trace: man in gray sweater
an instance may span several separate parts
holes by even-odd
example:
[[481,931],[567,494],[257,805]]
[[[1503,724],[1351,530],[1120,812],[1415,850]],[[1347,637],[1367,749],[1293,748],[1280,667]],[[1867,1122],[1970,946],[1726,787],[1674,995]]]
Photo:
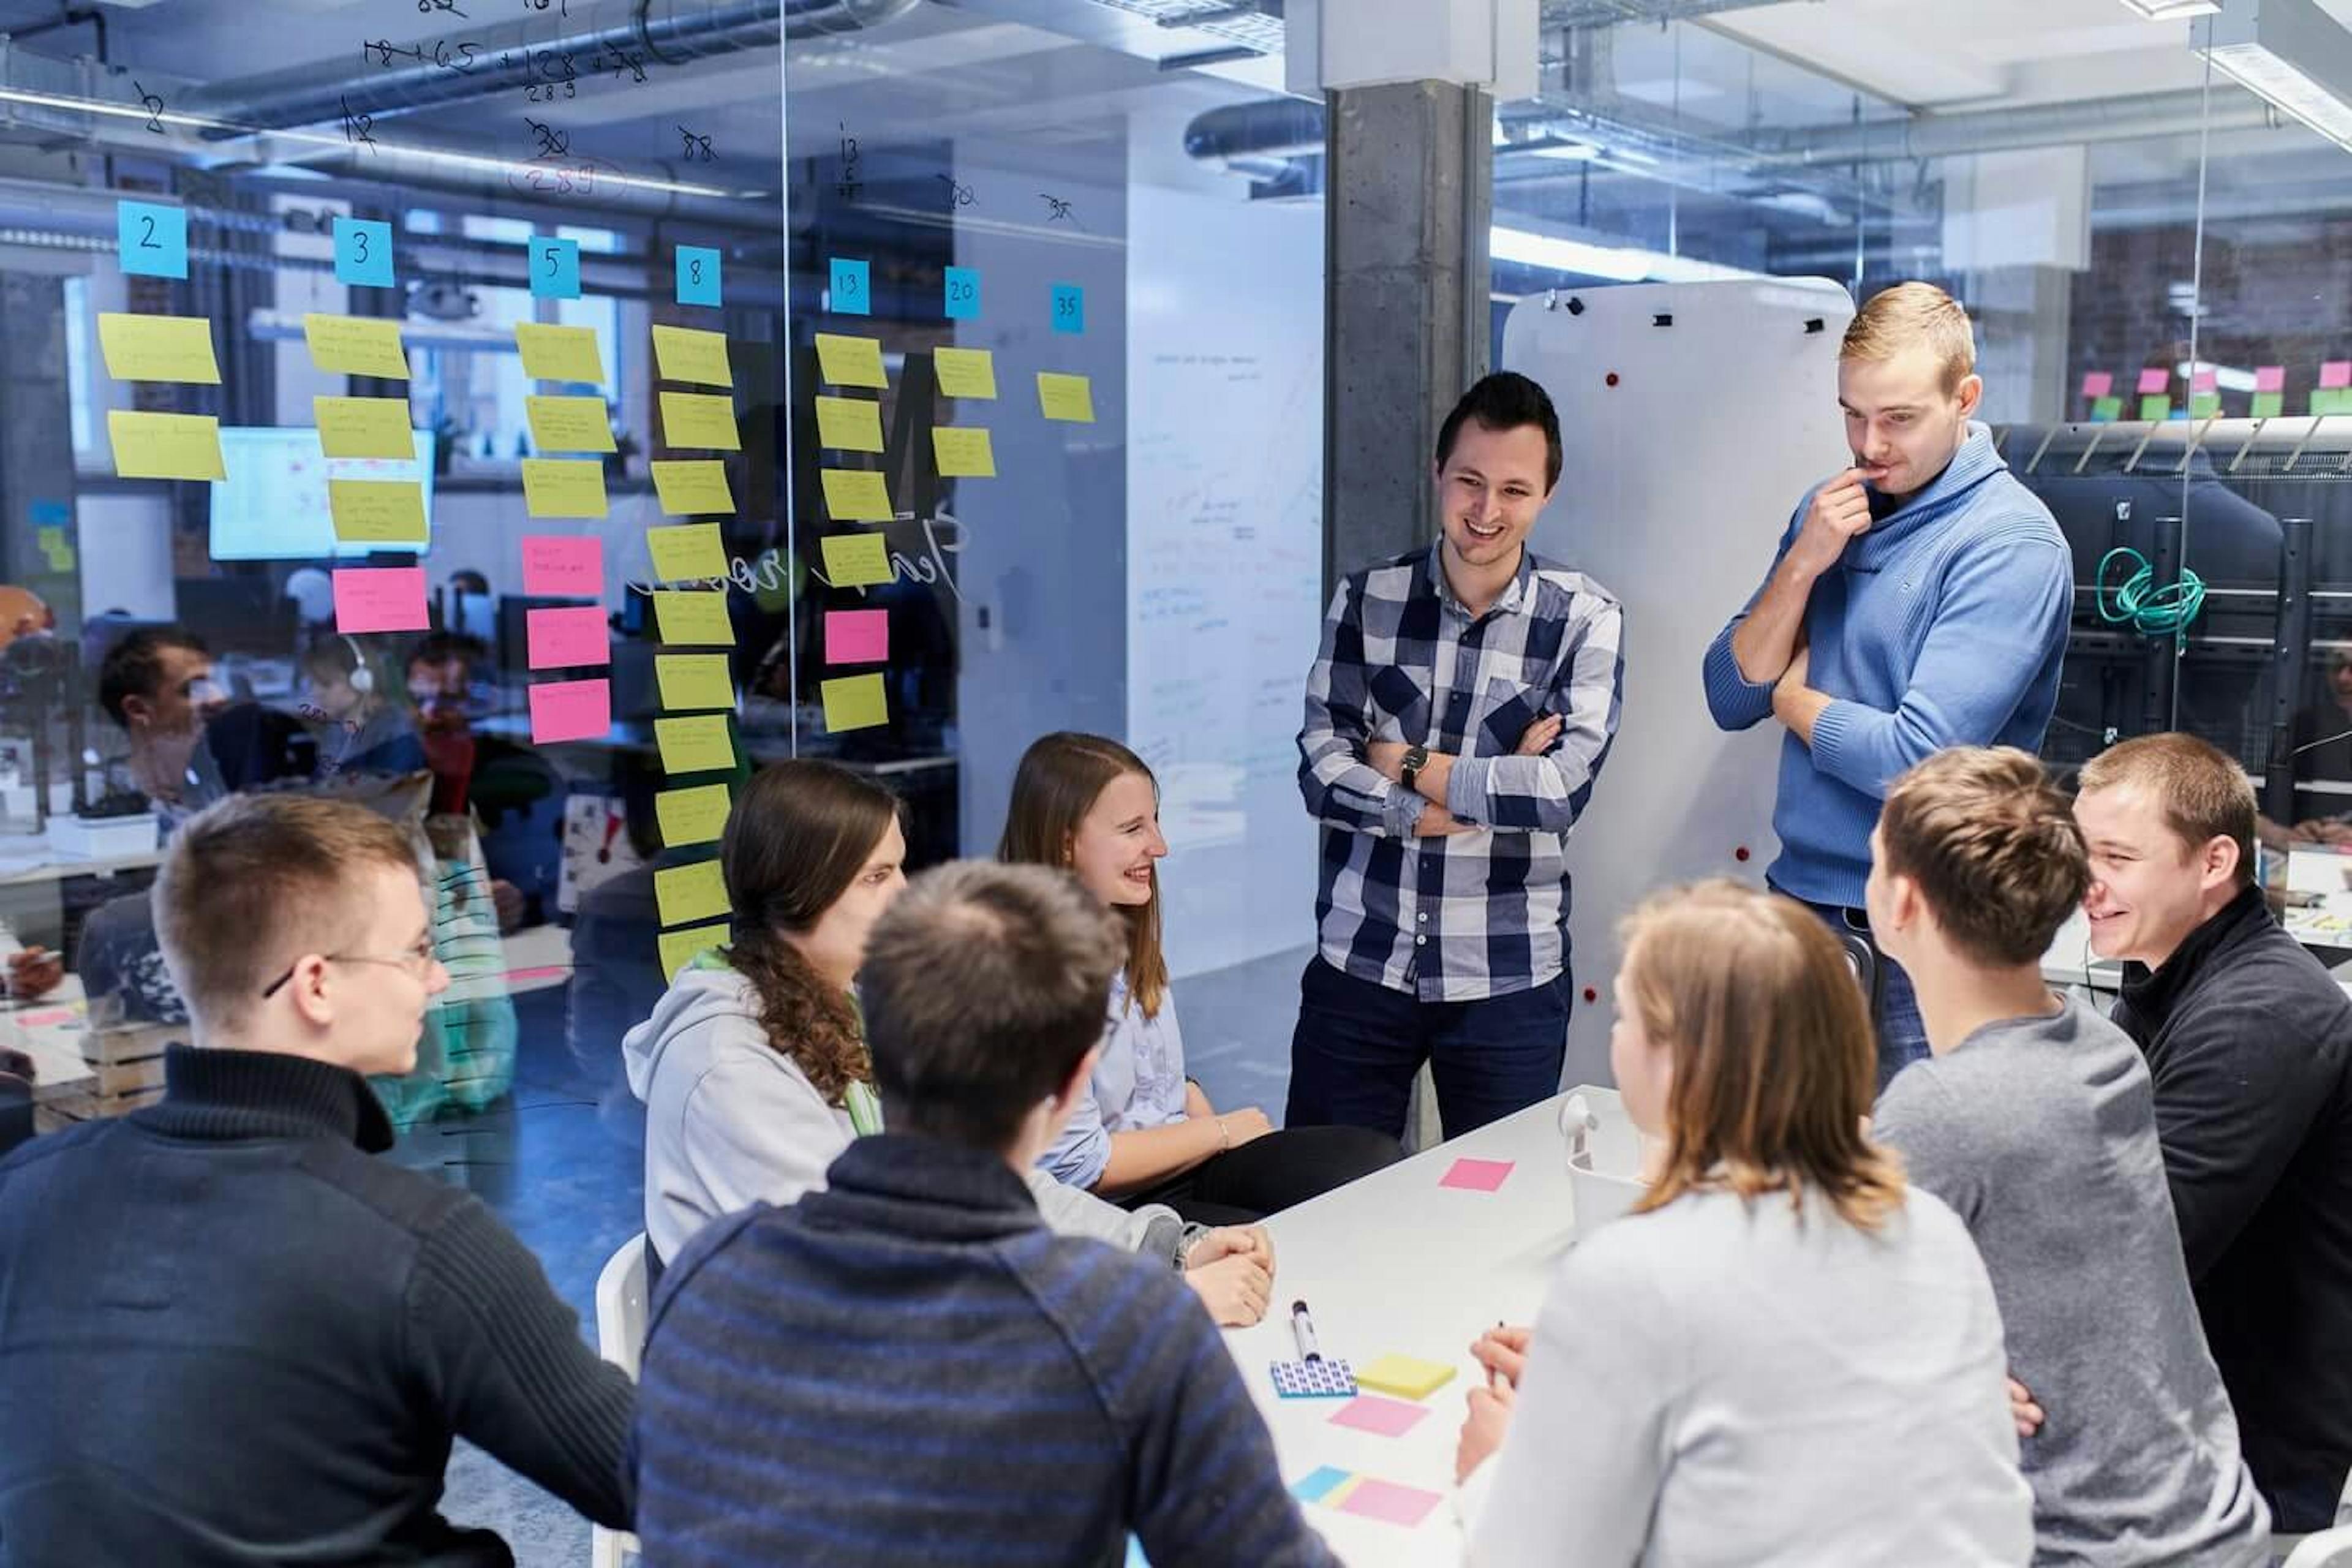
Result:
[[2241,1456],[2237,1423],[2204,1336],[2188,1279],[2158,1142],[2150,1072],[2131,1038],[2092,1009],[2050,992],[2038,962],[2089,882],[2087,853],[2068,805],[2033,758],[2015,749],[1959,748],[1935,754],[1897,779],[1874,836],[1867,900],[1874,932],[1915,982],[1932,1055],[1898,1074],[1877,1103],[1874,1134],[1903,1152],[1912,1180],[1945,1201],[1967,1224],[1988,1268],[2004,1322],[2025,1472],[2035,1494],[2036,1563],[2231,1567],[2268,1563],[2269,1513]]

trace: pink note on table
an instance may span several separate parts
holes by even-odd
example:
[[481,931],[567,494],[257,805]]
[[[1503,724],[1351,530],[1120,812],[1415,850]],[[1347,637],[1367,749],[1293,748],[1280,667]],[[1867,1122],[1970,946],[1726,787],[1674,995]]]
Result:
[[541,683],[529,688],[532,741],[541,743],[603,739],[610,729],[610,683],[604,679]]
[[532,669],[574,666],[599,666],[611,664],[606,613],[602,606],[534,608],[527,612],[528,665]]
[[2082,395],[2095,399],[2109,395],[2112,392],[2114,377],[2110,372],[2094,372],[2085,374],[2082,387]]
[[2197,371],[2192,376],[2191,390],[2196,393],[2210,393],[2219,390],[2218,372],[2209,369]]
[[429,626],[425,603],[425,570],[421,567],[335,569],[331,575],[338,632],[346,634],[425,630]]
[[2168,391],[2170,381],[2170,372],[2159,367],[2150,367],[2142,370],[2137,380],[2137,391],[2144,395],[2160,395]]
[[563,597],[601,597],[604,592],[603,542],[594,536],[529,535],[522,540],[523,592],[527,595]]
[[1386,1436],[1397,1436],[1409,1430],[1429,1414],[1426,1406],[1371,1394],[1360,1394],[1343,1406],[1331,1419],[1331,1424],[1366,1431]]
[[1515,1167],[1513,1162],[1461,1158],[1454,1161],[1441,1179],[1439,1186],[1492,1193],[1497,1190]]
[[73,1007],[61,1007],[37,1012],[15,1014],[8,1020],[23,1027],[44,1027],[76,1022],[79,1016]]
[[2262,366],[2255,370],[2255,392],[2282,392],[2284,388],[2284,366]]
[[1375,1479],[1361,1479],[1339,1505],[1339,1511],[1354,1513],[1410,1528],[1418,1525],[1443,1500],[1440,1494]]
[[833,664],[884,663],[888,658],[888,614],[887,610],[826,612],[824,618],[824,643],[826,662]]
[[2322,363],[2319,386],[2327,389],[2340,389],[2352,387],[2352,361],[2332,361]]

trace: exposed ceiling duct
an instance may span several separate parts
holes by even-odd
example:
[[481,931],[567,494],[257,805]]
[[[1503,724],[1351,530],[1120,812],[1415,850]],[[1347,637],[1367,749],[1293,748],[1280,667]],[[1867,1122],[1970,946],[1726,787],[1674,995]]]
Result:
[[2204,90],[2193,89],[2009,109],[1920,114],[1898,121],[1769,132],[1754,135],[1745,143],[1753,161],[1766,164],[1827,164],[1910,161],[2072,144],[2137,140],[2192,133],[2204,122],[2214,132],[2270,128],[2286,123],[2268,104],[2237,88],[2216,84],[2208,120]]

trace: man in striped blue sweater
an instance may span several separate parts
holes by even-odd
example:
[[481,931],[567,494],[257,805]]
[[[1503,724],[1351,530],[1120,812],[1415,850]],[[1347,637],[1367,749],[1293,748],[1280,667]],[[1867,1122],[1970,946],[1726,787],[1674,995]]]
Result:
[[2010,472],[1974,416],[1982,396],[1969,320],[1958,303],[1932,285],[1907,282],[1878,293],[1853,318],[1840,350],[1839,392],[1854,466],[1813,489],[1787,525],[1765,584],[1709,647],[1703,671],[1711,713],[1724,730],[1743,730],[1770,716],[1785,726],[1774,823],[1781,851],[1767,875],[1772,889],[1806,903],[1857,950],[1868,945],[1882,1089],[1902,1067],[1928,1054],[1910,980],[1871,942],[1863,891],[1870,870],[1869,841],[1888,788],[1909,767],[1948,745],[2008,745],[2038,752],[2056,700],[2074,595],[2068,545],[2047,508]]
[[1208,1315],[1175,1274],[1098,1242],[1058,1237],[1043,1226],[1023,1175],[1061,1129],[1094,1069],[1111,979],[1125,957],[1123,929],[1065,872],[967,861],[917,878],[875,927],[860,974],[861,1003],[887,1132],[859,1139],[828,1170],[825,1187],[784,1210],[761,1206],[707,1226],[671,1265],[653,1309],[636,1434],[637,1529],[649,1562],[658,1564],[963,1563],[1092,1568],[1118,1563],[1131,1531],[1156,1564],[1321,1565],[1334,1562],[1283,1486],[1268,1434]]

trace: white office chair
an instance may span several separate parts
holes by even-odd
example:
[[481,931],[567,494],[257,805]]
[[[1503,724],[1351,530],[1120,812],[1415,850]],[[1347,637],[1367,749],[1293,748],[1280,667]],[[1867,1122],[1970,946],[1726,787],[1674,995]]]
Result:
[[2284,1568],[2352,1568],[2352,1526],[2338,1526],[2301,1537],[2284,1561]]
[[[599,1353],[603,1358],[623,1368],[634,1380],[638,1374],[648,1315],[646,1275],[646,1237],[641,1232],[624,1244],[612,1257],[599,1275],[595,1294]],[[592,1527],[592,1568],[622,1568],[639,1554],[634,1535]]]

